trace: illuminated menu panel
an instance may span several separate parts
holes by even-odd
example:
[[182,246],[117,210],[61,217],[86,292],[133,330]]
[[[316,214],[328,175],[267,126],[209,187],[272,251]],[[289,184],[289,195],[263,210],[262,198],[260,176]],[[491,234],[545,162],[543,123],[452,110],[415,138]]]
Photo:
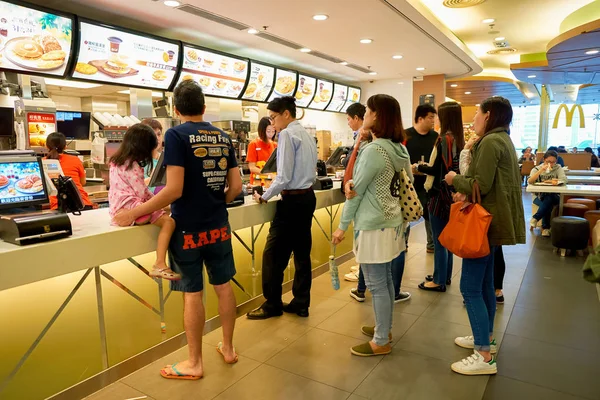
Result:
[[275,68],[267,65],[261,64],[251,60],[250,63],[250,74],[247,86],[242,98],[247,100],[266,101],[273,87],[275,74]]
[[331,101],[326,110],[339,112],[345,104],[347,99],[348,91],[348,86],[343,85],[336,83],[334,83],[333,97]]
[[180,75],[179,82],[186,80],[193,80],[200,84],[205,94],[209,95],[232,98],[237,98],[239,97],[246,82],[248,71],[248,61],[244,59],[228,56],[184,45],[183,67]]
[[345,113],[347,109],[351,104],[355,103],[360,102],[361,93],[361,89],[359,88],[349,87],[347,100],[345,104],[340,111]]
[[301,74],[300,73],[299,78],[298,87],[295,95],[296,103],[297,107],[306,107],[310,104],[314,97],[317,80],[316,78]]
[[296,88],[298,73],[278,68],[276,70],[276,77],[274,89],[270,97],[269,96],[269,101],[279,97],[288,96],[293,96]]
[[131,33],[114,28],[107,27],[85,22],[80,22],[80,46],[73,78],[128,86],[167,90],[175,78],[179,53],[179,44]]
[[36,74],[43,74],[64,77],[70,59],[73,35],[73,19],[6,2],[0,0],[0,70],[6,69]]
[[331,100],[332,95],[333,91],[333,82],[319,79],[318,78],[317,83],[315,95],[308,108],[320,110],[325,110]]

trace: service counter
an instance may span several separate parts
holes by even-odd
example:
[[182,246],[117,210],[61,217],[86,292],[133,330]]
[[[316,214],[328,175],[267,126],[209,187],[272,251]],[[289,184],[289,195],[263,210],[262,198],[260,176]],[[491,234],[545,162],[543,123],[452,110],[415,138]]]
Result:
[[[0,398],[46,398],[88,378],[93,379],[126,363],[137,355],[153,350],[152,359],[168,353],[183,344],[183,306],[182,295],[169,290],[168,282],[149,278],[148,272],[154,261],[158,229],[152,225],[122,228],[110,226],[108,208],[84,212],[79,216],[70,215],[74,234],[69,238],[21,247],[0,241],[0,320],[4,321],[0,334],[0,360]],[[234,287],[238,308],[251,301],[257,302],[262,294],[261,281],[262,252],[279,197],[259,206],[247,195],[244,205],[229,209],[229,219],[233,234],[233,245],[237,273]],[[337,183],[334,189],[316,192],[317,208],[313,220],[313,246],[311,254],[313,269],[324,269],[332,250],[330,239],[339,222],[344,198]],[[207,320],[217,317],[217,304],[214,290],[204,290]],[[351,253],[352,241],[348,240],[337,247],[337,257]],[[286,273],[286,281],[293,279],[293,261]],[[208,323],[209,330],[218,325]],[[171,341],[171,346],[160,346]],[[44,385],[31,385],[37,381]]]

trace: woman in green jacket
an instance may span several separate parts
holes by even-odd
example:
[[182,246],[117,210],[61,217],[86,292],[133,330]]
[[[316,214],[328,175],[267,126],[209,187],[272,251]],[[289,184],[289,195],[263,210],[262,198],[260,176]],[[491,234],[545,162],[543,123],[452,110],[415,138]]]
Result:
[[472,146],[472,160],[466,175],[458,175],[451,171],[445,177],[447,183],[454,186],[456,190],[455,201],[463,200],[472,194],[474,182],[478,183],[481,194],[481,205],[493,216],[488,235],[491,250],[489,255],[474,259],[463,259],[460,288],[464,299],[472,330],[474,336],[458,337],[454,343],[463,348],[474,349],[474,354],[465,359],[452,364],[452,370],[463,375],[482,375],[495,374],[497,370],[496,362],[491,354],[496,352],[496,342],[493,336],[493,328],[496,306],[493,276],[494,272],[494,253],[497,246],[525,243],[525,222],[522,202],[521,179],[515,148],[507,132],[512,119],[513,113],[510,102],[505,98],[494,96],[483,101],[474,118],[474,131],[481,139]]

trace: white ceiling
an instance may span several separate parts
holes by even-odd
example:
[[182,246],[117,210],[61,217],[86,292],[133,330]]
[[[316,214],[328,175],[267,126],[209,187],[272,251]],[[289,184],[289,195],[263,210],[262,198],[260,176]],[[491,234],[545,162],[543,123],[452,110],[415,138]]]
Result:
[[[119,25],[201,45],[346,82],[386,79],[398,79],[421,75],[444,74],[449,77],[469,75],[481,71],[480,63],[459,40],[443,27],[435,28],[436,21],[431,22],[405,0],[298,0],[293,2],[278,0],[180,0],[182,4],[189,4],[262,30],[265,25],[268,32],[292,42],[363,67],[370,67],[379,74],[373,76],[287,47],[197,16],[165,6],[161,0],[29,0],[35,3]],[[312,19],[313,14],[328,14],[328,21],[318,22]],[[374,39],[372,44],[359,44],[361,38]],[[391,59],[396,54],[405,56],[400,60]],[[426,67],[424,72],[417,72],[416,67]]]
[[[488,0],[479,5],[466,8],[448,8],[443,6],[443,0],[409,0],[413,2],[420,2],[427,6],[435,16],[462,40],[484,64],[484,70],[482,75],[496,75],[514,78],[509,69],[509,64],[520,62],[520,54],[539,53],[545,53],[548,42],[560,34],[559,28],[561,23],[569,14],[595,0]],[[511,47],[518,48],[518,52],[507,55],[488,55],[487,51],[495,49],[493,42],[496,37],[505,37]],[[499,33],[489,34],[490,30],[489,24],[480,22],[488,18],[495,18],[493,30]]]

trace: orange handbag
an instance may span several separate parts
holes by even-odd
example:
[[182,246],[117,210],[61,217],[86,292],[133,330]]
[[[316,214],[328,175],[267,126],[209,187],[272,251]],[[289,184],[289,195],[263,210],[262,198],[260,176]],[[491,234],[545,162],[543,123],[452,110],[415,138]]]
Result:
[[462,258],[478,258],[486,256],[490,254],[490,250],[488,236],[488,230],[493,216],[481,206],[481,197],[478,185],[476,181],[473,186],[472,201],[458,202],[451,205],[450,216],[448,223],[438,238],[440,243],[448,250],[454,254]]

